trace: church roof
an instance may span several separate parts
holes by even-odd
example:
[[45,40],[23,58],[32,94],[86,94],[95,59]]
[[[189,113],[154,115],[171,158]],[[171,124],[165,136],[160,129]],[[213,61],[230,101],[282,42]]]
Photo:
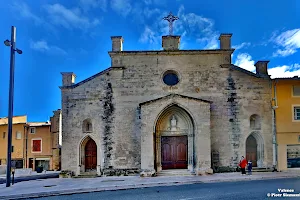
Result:
[[192,55],[205,54],[221,54],[225,52],[226,53],[233,53],[234,49],[216,49],[194,50],[185,50],[182,49],[178,50],[156,50],[132,51],[110,51],[108,52],[110,56],[113,55],[125,55],[123,56],[130,55],[177,55],[188,54]]
[[50,126],[51,124],[51,122],[28,122],[30,123],[26,123],[31,127],[46,126]]
[[299,76],[295,76],[293,77],[283,77],[275,78],[272,80],[300,80],[300,77]]
[[207,103],[212,103],[212,101],[210,101],[198,98],[186,96],[178,94],[171,94],[158,98],[154,99],[140,103],[139,106],[140,106],[150,103],[164,99],[172,97],[178,97],[190,99],[198,101],[201,101]]
[[[82,81],[77,83],[70,86],[61,86],[58,88],[63,89],[71,89],[79,86],[95,78],[108,72],[113,69],[119,69],[124,67],[110,67],[106,69],[86,79]],[[236,70],[249,75],[252,76],[259,78],[266,78],[266,77],[249,71],[235,65],[231,64],[230,67],[230,69]],[[288,79],[299,80],[300,78],[298,77],[293,77],[291,78],[275,78],[278,79]],[[198,100],[200,100],[199,98]],[[204,99],[203,101],[205,101]]]
[[259,78],[269,78],[268,76],[264,76],[254,73],[242,68],[232,64],[230,65],[230,69],[231,69],[242,72],[242,73],[249,74],[247,75],[253,76]]
[[106,69],[86,79],[82,81],[77,83],[70,86],[61,86],[58,88],[63,89],[71,89],[79,86],[95,78],[108,72],[113,69],[118,69],[123,67],[110,67]]

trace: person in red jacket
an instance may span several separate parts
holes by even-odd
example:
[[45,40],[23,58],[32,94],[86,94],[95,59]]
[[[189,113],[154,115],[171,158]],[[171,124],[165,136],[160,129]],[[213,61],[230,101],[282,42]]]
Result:
[[244,157],[243,155],[241,159],[241,160],[239,164],[239,165],[241,168],[242,175],[246,175],[246,173],[245,169],[247,166],[247,161]]

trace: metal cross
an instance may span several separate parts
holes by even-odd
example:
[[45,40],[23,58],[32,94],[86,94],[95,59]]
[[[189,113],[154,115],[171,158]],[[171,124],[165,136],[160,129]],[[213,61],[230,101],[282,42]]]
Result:
[[169,35],[172,35],[173,31],[173,23],[174,21],[179,19],[179,18],[173,15],[171,11],[168,16],[163,18],[163,20],[167,20],[169,23]]

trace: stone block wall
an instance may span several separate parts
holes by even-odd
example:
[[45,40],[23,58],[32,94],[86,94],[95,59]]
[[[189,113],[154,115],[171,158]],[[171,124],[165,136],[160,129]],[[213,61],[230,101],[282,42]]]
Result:
[[[124,169],[141,168],[141,153],[150,143],[141,148],[142,139],[141,128],[146,125],[141,122],[139,103],[159,98],[173,93],[212,101],[210,108],[210,117],[200,111],[201,130],[207,133],[210,131],[210,137],[211,141],[209,149],[219,152],[220,166],[235,166],[240,156],[245,154],[245,141],[250,133],[249,126],[249,118],[252,113],[262,116],[262,136],[264,140],[266,149],[264,154],[267,164],[271,158],[269,151],[272,147],[270,137],[271,123],[270,96],[268,88],[268,80],[256,78],[244,73],[232,71],[228,68],[221,66],[225,64],[230,64],[230,57],[231,51],[221,51],[214,50],[208,51],[152,52],[110,52],[111,60],[117,60],[117,66],[112,65],[111,69],[72,89],[62,89],[63,139],[62,161],[63,169],[67,168],[78,171],[78,150],[80,142],[86,135],[90,135],[100,147],[98,155],[100,169]],[[164,84],[162,80],[163,73],[168,70],[174,70],[179,74],[180,82],[176,85],[171,87]],[[87,134],[82,132],[82,121],[87,118],[91,118],[93,126],[93,132]],[[209,119],[209,123],[203,122],[204,118]],[[196,144],[202,146],[200,138]],[[147,120],[147,114],[143,119]],[[161,106],[156,109],[163,109]]]

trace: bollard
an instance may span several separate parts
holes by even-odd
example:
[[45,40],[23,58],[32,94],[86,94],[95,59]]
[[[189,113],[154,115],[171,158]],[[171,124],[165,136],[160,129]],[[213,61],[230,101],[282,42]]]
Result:
[[14,185],[14,177],[15,171],[16,170],[12,169],[12,185]]

